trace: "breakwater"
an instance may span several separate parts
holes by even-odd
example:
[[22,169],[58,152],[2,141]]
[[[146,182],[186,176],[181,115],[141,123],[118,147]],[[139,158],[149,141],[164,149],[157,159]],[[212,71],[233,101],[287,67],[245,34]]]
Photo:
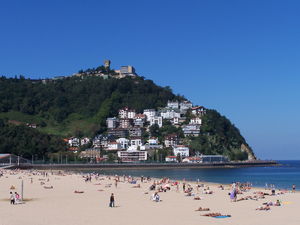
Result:
[[258,167],[271,166],[275,166],[280,165],[275,161],[262,161],[258,160],[256,161],[232,162],[225,162],[203,163],[110,163],[88,164],[25,164],[15,165],[15,168],[26,169],[141,169],[172,169],[177,168],[175,169],[198,168],[228,168],[251,167]]

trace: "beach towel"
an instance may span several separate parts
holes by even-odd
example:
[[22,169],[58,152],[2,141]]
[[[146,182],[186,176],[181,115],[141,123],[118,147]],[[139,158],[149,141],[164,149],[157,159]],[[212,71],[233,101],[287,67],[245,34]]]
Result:
[[229,216],[216,216],[213,218],[227,218],[231,216]]
[[281,203],[285,205],[291,204],[294,202],[285,201]]

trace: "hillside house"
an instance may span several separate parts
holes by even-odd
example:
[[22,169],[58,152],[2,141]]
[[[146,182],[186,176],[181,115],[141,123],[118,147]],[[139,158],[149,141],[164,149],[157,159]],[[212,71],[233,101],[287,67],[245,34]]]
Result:
[[80,140],[81,145],[85,145],[89,143],[90,141],[91,140],[87,137],[83,138]]
[[131,127],[132,125],[132,120],[130,119],[120,119],[119,122],[119,127],[125,129],[127,129]]
[[177,160],[177,156],[166,156],[165,161],[168,162],[179,162]]
[[142,129],[139,127],[132,127],[128,129],[129,133],[129,136],[132,137],[141,137],[142,135]]
[[134,119],[134,118],[136,114],[135,110],[134,109],[130,109],[127,107],[125,107],[119,110],[119,118],[122,119]]
[[107,118],[106,122],[108,130],[109,129],[113,129],[118,127],[119,122],[118,118],[114,117],[112,118]]
[[70,147],[79,147],[80,145],[80,139],[75,137],[71,137],[70,139],[69,137],[68,144]]
[[197,117],[194,117],[193,119],[192,117],[189,123],[190,124],[194,124],[201,125],[202,123],[202,122],[201,118]]
[[180,112],[178,109],[165,108],[167,109],[162,109],[160,112],[160,116],[164,119],[168,119],[179,118],[181,117]]
[[143,127],[146,120],[146,115],[142,114],[136,114],[133,122],[134,123],[134,127],[135,126]]
[[147,141],[149,145],[158,145],[159,143],[158,138],[156,137],[150,137]]
[[101,135],[97,135],[93,140],[93,147],[96,148],[107,148],[108,142],[114,140],[114,136],[110,135],[105,135],[99,134]]
[[199,136],[200,132],[200,125],[196,124],[187,124],[189,125],[184,125],[182,128],[183,131],[185,136],[187,137],[188,136],[192,136],[196,137]]
[[182,114],[186,113],[188,109],[192,108],[193,105],[192,104],[190,101],[183,101],[182,103],[181,101],[179,105],[180,111]]
[[165,138],[164,143],[165,147],[171,147],[179,144],[179,139],[177,134],[170,134],[171,135],[167,135]]
[[131,138],[130,139],[130,146],[138,147],[142,146],[142,139],[139,137],[133,137]]
[[179,109],[179,102],[177,101],[170,101],[170,99],[167,103],[167,108],[175,109]]
[[157,113],[155,109],[145,109],[143,112],[143,113],[146,117],[146,119],[149,123],[151,119],[151,118],[155,117]]
[[118,128],[114,129],[112,129],[108,130],[108,134],[114,136],[115,138],[119,138],[123,137],[124,138],[129,136],[129,132],[128,129]]
[[193,107],[191,110],[192,114],[197,115],[195,116],[200,116],[200,117],[204,115],[205,115],[206,111],[206,109],[202,106],[195,106],[197,107]]
[[155,124],[156,124],[160,127],[162,127],[162,117],[160,116],[153,116],[155,117],[151,117],[150,122],[150,126],[154,125]]
[[121,145],[121,149],[127,149],[129,145],[130,141],[129,139],[125,138],[119,138],[115,141],[117,142]]
[[188,157],[189,155],[189,148],[187,146],[181,145],[176,145],[178,146],[173,146],[173,153],[175,156],[179,155],[183,158]]
[[113,142],[108,142],[108,144],[106,150],[109,151],[118,151],[122,149],[121,146],[121,144],[115,141],[111,141]]

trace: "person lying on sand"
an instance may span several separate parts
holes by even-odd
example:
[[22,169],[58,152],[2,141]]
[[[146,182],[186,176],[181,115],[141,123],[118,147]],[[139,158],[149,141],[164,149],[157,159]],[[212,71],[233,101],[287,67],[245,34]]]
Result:
[[79,194],[84,193],[84,191],[81,191],[75,190],[74,193],[78,193]]
[[45,189],[53,189],[53,186],[44,186]]
[[281,206],[281,204],[279,200],[278,199],[275,203],[271,202],[267,202],[263,203],[263,205],[270,206]]
[[202,199],[198,196],[194,197],[194,200],[200,200]]
[[204,188],[203,194],[213,194],[213,191],[211,190],[205,190]]
[[133,186],[132,188],[140,188],[141,187],[139,183],[138,185]]
[[245,196],[247,197],[242,197],[242,198],[235,200],[237,201],[250,200],[251,199],[252,200],[253,199],[252,196]]
[[208,213],[201,216],[213,217],[222,216],[231,217],[231,215],[223,215],[220,213]]
[[266,210],[266,211],[271,209],[270,206],[266,205],[267,206],[261,206],[255,210]]
[[200,207],[196,210],[194,211],[210,211],[210,209],[208,208],[204,208]]

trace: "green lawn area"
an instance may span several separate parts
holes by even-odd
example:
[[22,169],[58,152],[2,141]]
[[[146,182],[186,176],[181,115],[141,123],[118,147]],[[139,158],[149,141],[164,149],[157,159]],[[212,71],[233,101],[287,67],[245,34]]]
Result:
[[38,130],[45,133],[50,134],[56,135],[64,137],[74,136],[81,132],[82,135],[86,136],[90,136],[94,135],[94,133],[99,127],[93,120],[89,118],[85,118],[78,114],[70,114],[68,118],[64,121],[62,123],[58,123],[52,120],[48,120],[37,115],[28,115],[20,112],[13,111],[0,114],[0,118],[4,119],[5,118],[16,121],[26,123],[34,123],[39,124],[43,121],[48,125],[44,127],[38,127]]

